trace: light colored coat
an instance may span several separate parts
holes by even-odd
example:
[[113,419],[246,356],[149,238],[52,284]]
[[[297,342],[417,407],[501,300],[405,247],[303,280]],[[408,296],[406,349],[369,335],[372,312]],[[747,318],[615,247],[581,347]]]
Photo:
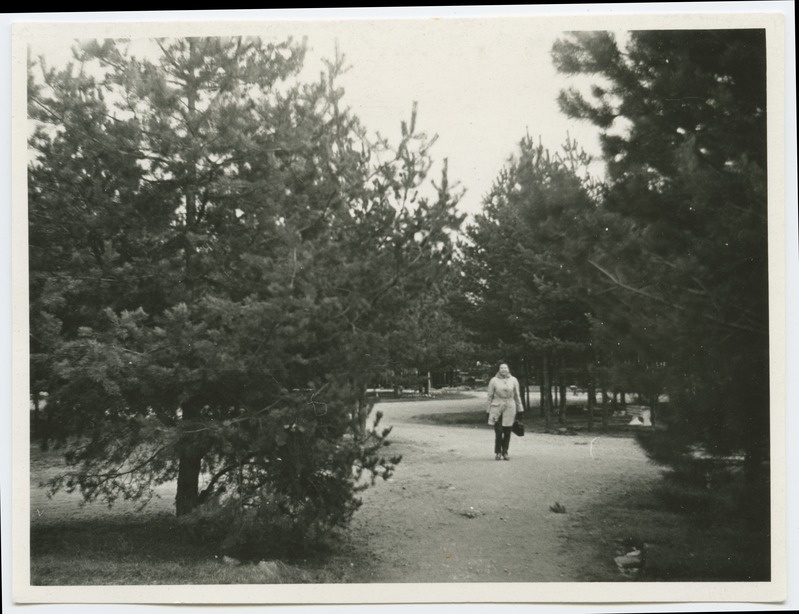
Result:
[[500,418],[503,427],[509,427],[513,425],[517,411],[521,414],[523,410],[519,390],[519,384],[516,378],[510,375],[505,378],[496,376],[491,379],[488,386],[488,425],[495,425]]

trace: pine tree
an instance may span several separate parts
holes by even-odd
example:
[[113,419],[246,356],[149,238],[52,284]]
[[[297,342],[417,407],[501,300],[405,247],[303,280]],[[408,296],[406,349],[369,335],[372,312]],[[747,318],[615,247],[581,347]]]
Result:
[[518,153],[500,173],[484,202],[484,210],[467,230],[469,242],[464,246],[463,300],[460,310],[465,323],[476,333],[483,344],[524,369],[530,364],[537,364],[541,372],[542,398],[547,425],[551,426],[551,390],[559,364],[574,366],[584,363],[590,352],[589,320],[590,304],[578,270],[586,248],[583,234],[587,227],[586,221],[593,211],[592,182],[585,174],[588,159],[576,143],[568,139],[560,153],[552,154],[528,136],[520,141]]
[[176,512],[180,516],[214,513],[227,527],[256,522],[272,523],[270,531],[251,534],[253,547],[280,536],[298,542],[346,522],[358,505],[359,473],[387,477],[399,459],[382,455],[388,431],[365,423],[363,394],[393,325],[408,306],[445,272],[452,253],[451,233],[461,223],[446,178],[426,197],[431,140],[417,130],[415,107],[398,146],[369,138],[357,118],[344,107],[336,78],[345,63],[341,56],[328,63],[318,82],[299,82],[305,47],[292,41],[269,43],[250,38],[157,40],[156,59],[136,59],[114,40],[80,48],[73,65],[29,78],[29,113],[36,126],[30,140],[29,197],[32,393],[47,393],[50,436],[66,446],[73,470],[52,485],[79,490],[87,497],[148,499],[154,485],[177,479]]
[[570,116],[589,120],[602,129],[602,143],[610,184],[603,204],[608,224],[618,241],[602,241],[592,259],[600,286],[604,284],[607,297],[614,297],[615,321],[625,320],[647,363],[661,363],[673,412],[668,434],[673,459],[697,444],[708,454],[721,457],[743,452],[751,485],[767,479],[769,435],[767,204],[765,33],[761,30],[632,31],[625,49],[620,49],[611,33],[573,33],[556,43],[552,53],[557,67],[567,74],[592,74],[598,82],[588,99],[576,89],[562,93],[561,106]]

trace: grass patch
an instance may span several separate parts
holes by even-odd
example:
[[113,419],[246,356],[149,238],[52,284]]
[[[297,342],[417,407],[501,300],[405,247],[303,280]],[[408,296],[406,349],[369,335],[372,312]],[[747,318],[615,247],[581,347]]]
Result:
[[[545,433],[568,434],[602,432],[604,436],[631,437],[642,428],[629,425],[630,416],[611,417],[607,429],[602,430],[601,419],[596,418],[592,430],[588,430],[588,418],[581,406],[572,406],[567,409],[567,416],[563,423],[558,422],[558,416],[553,416],[551,429],[547,429],[545,418],[541,416],[537,407],[524,413],[521,417],[527,432],[538,433]],[[461,412],[430,413],[413,416],[413,420],[424,423],[446,426],[479,427],[491,428],[487,423],[487,416],[485,410],[473,410]]]
[[31,527],[31,584],[36,585],[225,584],[248,583],[264,584],[331,583],[349,581],[350,567],[334,563],[337,556],[331,549],[322,549],[303,559],[242,564],[223,556],[213,549],[190,537],[175,517],[163,514],[143,514],[135,520],[76,520]]
[[[606,499],[592,506],[590,513],[577,520],[576,529],[592,535],[597,560],[602,561],[604,574],[613,573],[615,556],[627,549],[625,544],[643,544],[644,564],[637,581],[688,582],[731,582],[768,581],[770,577],[770,539],[768,526],[761,523],[751,523],[743,512],[739,496],[740,486],[735,479],[723,486],[701,490],[694,485],[683,484],[667,478],[647,490],[635,490],[614,500]],[[601,579],[596,568],[584,570],[586,580]]]
[[189,566],[167,562],[154,563],[139,560],[123,561],[81,560],[76,566],[58,557],[50,556],[32,560],[31,573],[32,585],[150,585],[173,584],[292,584],[315,582],[308,573],[280,562],[275,562],[269,565],[231,565],[218,561],[193,561]]
[[416,393],[404,393],[398,397],[393,396],[389,394],[377,397],[370,395],[369,398],[375,400],[375,403],[399,403],[441,401],[460,400],[474,398],[471,394],[464,392],[453,392],[434,393],[433,395],[427,396]]
[[752,522],[744,510],[747,504],[742,498],[744,490],[738,478],[718,487],[701,489],[693,484],[683,484],[667,478],[652,490],[651,509],[663,510],[682,520],[682,524],[685,528],[676,542],[673,535],[650,540],[645,579],[655,581],[768,581],[770,577],[770,536],[767,522]]
[[487,426],[486,422],[487,420],[485,411],[466,411],[464,412],[454,412],[444,413],[422,414],[411,417],[414,421],[432,424],[448,426],[468,426],[472,427],[483,426]]

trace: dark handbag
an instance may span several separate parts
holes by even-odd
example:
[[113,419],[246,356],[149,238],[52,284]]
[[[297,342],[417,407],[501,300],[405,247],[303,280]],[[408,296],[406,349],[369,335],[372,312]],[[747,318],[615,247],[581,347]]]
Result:
[[519,437],[523,437],[525,433],[524,425],[517,418],[512,425],[512,432]]

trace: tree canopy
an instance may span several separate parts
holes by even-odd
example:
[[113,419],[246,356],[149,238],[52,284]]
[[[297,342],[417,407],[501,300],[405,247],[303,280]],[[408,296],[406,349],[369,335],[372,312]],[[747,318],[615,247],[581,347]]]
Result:
[[439,183],[427,188],[432,140],[417,130],[415,106],[397,145],[373,138],[346,107],[336,79],[345,66],[342,56],[328,62],[318,81],[305,84],[297,78],[306,52],[303,44],[236,38],[158,39],[154,58],[136,58],[118,41],[94,42],[76,50],[75,61],[63,69],[29,65],[29,115],[35,126],[30,138],[29,211],[32,395],[47,394],[49,437],[67,445],[73,470],[53,486],[80,489],[86,498],[148,498],[153,486],[177,478],[176,511],[183,516],[212,501],[237,518],[281,518],[303,534],[344,523],[356,506],[360,471],[389,476],[397,459],[381,455],[387,432],[366,427],[364,393],[371,374],[383,367],[384,346],[398,319],[444,274],[453,251],[452,236],[461,221],[445,171]]
[[617,240],[598,242],[590,260],[598,275],[597,283],[605,288],[605,310],[617,314],[604,322],[617,327],[622,320],[626,338],[638,339],[638,351],[664,366],[663,385],[668,391],[675,415],[668,435],[675,446],[701,445],[707,453],[723,455],[744,451],[751,470],[768,458],[769,425],[766,107],[765,34],[763,30],[663,31],[632,31],[623,50],[610,32],[570,33],[555,44],[552,57],[561,73],[592,75],[597,81],[588,97],[578,90],[563,91],[559,102],[568,115],[590,121],[601,129],[603,153],[607,166],[607,188],[602,205],[606,224]]
[[638,393],[647,404],[656,405],[664,393],[670,401],[667,438],[674,457],[699,446],[704,453],[721,457],[743,453],[750,471],[767,460],[769,423],[765,40],[761,30],[675,31],[631,31],[623,49],[610,32],[570,32],[554,44],[552,55],[557,70],[568,75],[589,75],[595,83],[587,90],[569,89],[558,100],[566,115],[593,123],[600,131],[606,176],[601,185],[587,176],[588,160],[568,139],[564,151],[553,154],[525,137],[484,201],[484,209],[469,229],[464,255],[462,319],[483,342],[505,356],[555,360],[572,367],[587,386]]
[[458,310],[465,324],[471,328],[482,346],[526,369],[531,365],[539,366],[547,389],[550,366],[568,359],[572,364],[583,362],[590,349],[589,308],[579,266],[587,245],[585,241],[586,221],[594,209],[591,180],[586,174],[588,158],[575,142],[567,140],[560,152],[553,154],[528,136],[520,141],[518,152],[500,172],[484,202],[484,208],[467,230],[467,240],[463,249],[462,296]]

